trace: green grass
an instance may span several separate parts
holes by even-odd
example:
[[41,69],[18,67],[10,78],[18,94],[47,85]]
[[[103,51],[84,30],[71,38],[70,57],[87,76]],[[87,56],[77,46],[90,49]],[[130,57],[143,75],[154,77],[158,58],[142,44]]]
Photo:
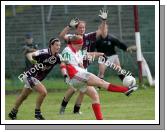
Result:
[[[45,87],[48,89],[66,89],[66,85],[63,80],[62,78],[57,78],[59,79],[48,79],[41,82],[45,85]],[[24,84],[22,83],[18,80],[16,80],[6,79],[5,82],[5,89],[6,91],[10,91],[11,92],[15,90],[19,90],[23,88]]]
[[[60,89],[58,90],[64,89],[64,90],[66,89],[66,85],[63,80],[63,76],[62,78],[48,79],[43,80],[42,82],[48,90],[53,89]],[[24,85],[25,84],[21,83],[21,81],[17,79],[6,79],[5,82],[5,90],[11,92],[15,90],[16,91],[22,89],[22,88]],[[110,77],[106,78],[107,81],[117,84],[121,84],[121,81],[117,78],[113,76],[112,77],[108,78]]]
[[[128,97],[121,93],[111,93],[106,91],[100,90],[99,93],[101,102],[101,106],[105,121],[106,120],[154,120],[155,118],[155,104],[154,100],[155,94],[154,90],[156,90],[152,87],[149,87],[145,89],[141,87],[140,86],[139,90],[134,93],[129,97]],[[58,91],[54,90],[56,91],[49,92],[42,106],[42,112],[45,118],[49,120],[95,120],[95,119],[91,106],[91,101],[86,95],[85,97],[82,105],[81,110],[83,113],[82,115],[76,115],[72,114],[74,102],[78,93],[74,95],[69,103],[65,113],[64,115],[60,115],[58,114],[60,106],[61,101],[64,95],[65,91],[61,90],[62,91]],[[22,105],[20,108],[18,115],[18,120],[34,120],[34,110],[37,93],[33,92],[28,98]],[[5,114],[6,120],[10,120],[9,119],[7,115],[10,111],[15,101],[17,95],[15,94],[7,94],[5,98],[5,106],[6,112]],[[65,85],[60,83],[59,85]]]

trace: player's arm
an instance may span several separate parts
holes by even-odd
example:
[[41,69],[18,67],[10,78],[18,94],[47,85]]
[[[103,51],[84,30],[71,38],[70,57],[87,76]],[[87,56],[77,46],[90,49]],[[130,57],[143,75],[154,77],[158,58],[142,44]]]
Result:
[[69,78],[67,73],[66,64],[63,62],[61,62],[60,66],[61,72],[64,78],[64,81],[67,85],[69,82]]
[[97,57],[105,55],[103,54],[105,53],[97,52],[88,52],[87,54],[88,56],[92,56],[93,58]]
[[98,30],[96,32],[96,38],[97,38],[101,35],[104,39],[107,35],[108,31],[108,26],[106,20],[107,22],[108,11],[105,9],[104,9],[100,10],[99,18],[100,17],[102,21],[98,28]]
[[128,47],[126,51],[132,53],[132,52],[137,50],[137,49],[136,45],[132,45]]
[[70,31],[71,29],[76,27],[78,25],[79,21],[79,19],[77,18],[73,18],[70,22],[68,26],[67,26],[60,32],[59,37],[63,39],[68,42],[69,38],[67,35]]
[[69,32],[71,28],[68,26],[67,26],[60,32],[59,36],[60,38],[66,41],[68,41],[68,36],[67,35]]
[[63,62],[61,62],[60,66],[61,72],[63,76],[67,76],[66,64]]
[[36,64],[38,62],[32,58],[36,56],[36,52],[30,52],[32,53],[27,53],[26,56],[29,61],[33,64]]
[[127,47],[126,44],[120,41],[116,38],[113,37],[112,40],[114,41],[118,48],[119,48],[127,52],[133,53],[131,52],[136,51],[136,45],[134,45]]

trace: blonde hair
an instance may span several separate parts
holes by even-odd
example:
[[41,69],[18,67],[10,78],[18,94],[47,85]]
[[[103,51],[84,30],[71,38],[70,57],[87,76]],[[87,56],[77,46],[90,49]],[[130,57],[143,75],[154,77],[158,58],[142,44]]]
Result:
[[70,42],[82,39],[84,38],[80,35],[74,35],[70,37]]

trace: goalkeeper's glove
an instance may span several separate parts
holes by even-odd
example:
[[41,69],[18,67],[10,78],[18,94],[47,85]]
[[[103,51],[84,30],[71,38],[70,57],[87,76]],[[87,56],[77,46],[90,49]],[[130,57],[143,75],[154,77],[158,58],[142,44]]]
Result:
[[100,12],[99,17],[103,20],[107,20],[108,12],[108,10],[107,10],[103,8],[102,7],[102,11],[101,9]]
[[33,59],[29,62],[31,62],[31,64],[37,64],[37,61]]
[[129,46],[127,49],[127,52],[133,53],[132,52],[137,50],[137,49],[136,45],[131,45],[133,46]]
[[78,25],[79,21],[80,20],[76,17],[77,18],[74,18],[70,21],[69,26],[69,27],[74,28]]

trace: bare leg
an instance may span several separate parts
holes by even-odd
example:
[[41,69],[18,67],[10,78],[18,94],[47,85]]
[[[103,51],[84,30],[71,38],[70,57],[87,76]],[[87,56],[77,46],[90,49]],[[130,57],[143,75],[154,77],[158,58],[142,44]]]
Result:
[[30,88],[24,88],[19,96],[18,96],[14,105],[14,109],[18,110],[20,106],[23,102],[29,95],[32,91]]
[[93,110],[97,120],[103,120],[103,116],[101,110],[100,101],[99,96],[97,92],[94,87],[90,86],[88,86],[87,89],[86,93],[92,100],[92,108]]
[[80,91],[78,96],[76,100],[76,103],[74,104],[81,104],[83,100],[84,94],[86,94]]
[[60,114],[64,114],[66,107],[69,101],[73,95],[76,91],[76,89],[70,86],[69,86],[62,101],[61,106],[59,112]]
[[93,74],[92,73],[89,77],[89,78],[87,82],[88,86],[97,86],[107,89],[110,83],[107,82],[101,79]]
[[103,80],[93,74],[90,74],[89,78],[87,82],[87,85],[92,86],[98,86],[104,88],[109,91],[116,92],[123,92],[124,93],[128,91],[129,89],[129,88],[122,86],[120,86],[114,85]]
[[76,89],[72,87],[69,87],[66,92],[64,98],[65,101],[68,102],[76,91]]
[[10,119],[15,120],[17,116],[17,113],[20,106],[23,102],[28,96],[32,91],[30,88],[24,88],[20,94],[17,98],[13,108],[9,114],[8,115]]
[[92,100],[92,104],[96,103],[100,103],[100,101],[99,96],[97,92],[93,86],[88,86],[87,89],[86,93]]
[[[120,63],[119,58],[115,58],[114,63],[116,66],[116,67],[120,67],[118,68],[122,69]],[[120,80],[123,81],[123,80],[125,76],[124,74],[120,73],[119,69],[118,71],[117,69],[117,73]]]
[[73,113],[74,113],[80,114],[82,112],[79,112],[81,106],[82,100],[83,102],[84,94],[86,94],[80,91],[75,103]]
[[106,69],[107,68],[105,64],[103,64],[99,63],[99,70],[98,77],[100,78],[104,78],[104,74]]
[[35,87],[35,88],[39,94],[36,100],[36,109],[40,109],[41,106],[43,101],[47,94],[47,91],[44,85],[40,83],[41,84],[37,84]]
[[35,118],[39,120],[44,120],[46,119],[42,116],[41,111],[40,109],[44,99],[45,99],[46,95],[47,95],[47,91],[45,87],[42,83],[40,83],[34,86],[34,87],[39,94],[36,100],[35,114]]

